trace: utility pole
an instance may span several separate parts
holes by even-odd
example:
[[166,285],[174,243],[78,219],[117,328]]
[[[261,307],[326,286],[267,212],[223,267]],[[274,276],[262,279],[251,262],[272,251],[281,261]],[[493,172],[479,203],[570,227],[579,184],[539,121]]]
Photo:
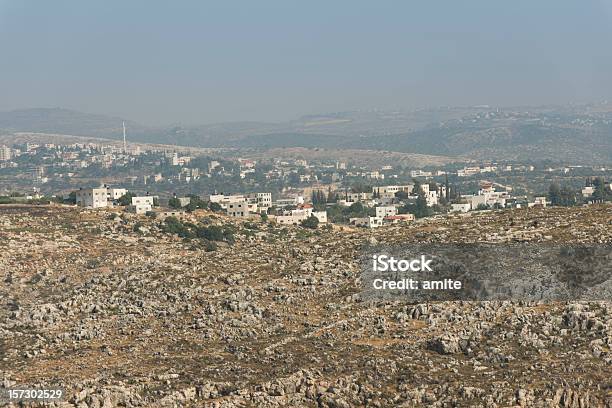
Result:
[[122,124],[123,126],[123,150],[124,154],[127,154],[127,150],[126,135],[126,131],[125,122],[124,120]]

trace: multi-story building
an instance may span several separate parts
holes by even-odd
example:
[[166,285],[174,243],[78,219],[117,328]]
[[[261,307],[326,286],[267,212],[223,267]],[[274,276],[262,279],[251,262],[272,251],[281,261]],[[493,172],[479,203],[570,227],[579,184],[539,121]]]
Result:
[[107,189],[106,187],[97,188],[81,189],[76,192],[76,205],[83,207],[98,208],[107,207],[108,204]]
[[8,146],[2,145],[4,146],[0,146],[0,161],[7,161],[11,159],[12,157],[12,150]]
[[114,201],[117,200],[123,196],[128,193],[128,190],[124,188],[109,188],[111,187],[107,188],[107,196],[108,200]]
[[249,216],[248,203],[246,202],[232,202],[227,204],[226,212],[228,216],[233,217],[240,218],[244,218]]
[[379,227],[383,225],[383,220],[382,218],[374,217],[363,217],[361,218],[350,218],[349,221],[350,224],[355,226],[362,227],[371,228],[375,228]]
[[383,218],[397,215],[397,208],[394,206],[379,206],[375,208],[377,218]]
[[327,223],[327,211],[314,211],[313,207],[309,204],[304,205],[300,205],[297,209],[286,211],[283,214],[276,217],[276,221],[278,224],[291,225],[298,225],[298,224],[312,216],[316,217],[319,221],[319,223]]
[[136,197],[132,197],[131,204],[134,205],[149,205],[151,208],[154,204],[154,197],[152,196],[134,196]]
[[141,203],[139,204],[133,204],[128,207],[128,211],[138,214],[145,214],[148,212],[152,211],[152,205],[151,205],[147,203]]

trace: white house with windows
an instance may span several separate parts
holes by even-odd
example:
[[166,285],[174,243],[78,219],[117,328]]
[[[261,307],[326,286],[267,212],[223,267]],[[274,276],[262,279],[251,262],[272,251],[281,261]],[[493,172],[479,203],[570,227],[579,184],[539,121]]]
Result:
[[76,191],[76,203],[78,206],[92,208],[100,208],[107,207],[108,205],[107,188],[105,187],[98,188],[80,189]]
[[108,189],[107,187],[107,196],[108,200],[112,201],[116,201],[117,200],[121,197],[128,193],[128,190],[124,188],[113,188],[109,187]]
[[137,214],[145,214],[148,212],[152,211],[152,206],[148,204],[144,203],[145,204],[133,204],[129,206],[128,207],[128,211]]
[[298,207],[297,209],[286,211],[283,214],[276,217],[276,223],[284,225],[297,225],[311,216],[315,216],[319,221],[319,223],[327,223],[327,211],[314,211],[312,206],[308,204]]
[[379,206],[375,208],[377,218],[385,218],[385,217],[397,215],[397,208],[394,206]]
[[358,218],[350,218],[349,221],[350,224],[353,225],[360,227],[372,228],[376,228],[382,226],[383,224],[383,218],[371,217],[362,217]]
[[226,212],[228,216],[238,218],[245,218],[249,216],[248,202],[233,202],[227,204]]
[[134,196],[136,197],[132,197],[131,204],[134,205],[148,205],[152,207],[154,204],[154,197],[152,196]]

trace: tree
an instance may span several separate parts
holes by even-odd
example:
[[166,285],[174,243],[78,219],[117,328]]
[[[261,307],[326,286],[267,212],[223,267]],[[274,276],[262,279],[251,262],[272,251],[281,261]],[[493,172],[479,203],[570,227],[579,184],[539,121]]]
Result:
[[406,200],[408,197],[408,193],[402,190],[403,191],[397,191],[394,196],[400,200]]
[[551,205],[556,206],[561,205],[561,191],[560,186],[556,183],[552,183],[549,188],[548,196],[549,200],[551,203]]
[[408,203],[401,209],[403,214],[405,212],[413,214],[417,218],[421,218],[426,217],[432,214],[432,210],[427,204],[427,200],[424,192],[421,187],[421,185],[416,179],[413,191],[415,191],[417,195],[417,200],[413,203]]
[[311,215],[311,216],[301,222],[301,226],[306,228],[315,229],[318,227],[319,222],[318,218],[313,215]]
[[363,205],[359,202],[355,202],[348,207],[350,213],[360,213],[364,212],[364,208]]
[[67,204],[76,204],[76,193],[77,192],[73,191],[67,196],[69,197],[65,200]]
[[419,190],[418,196],[415,205],[415,217],[419,218],[424,217],[430,215],[430,211],[427,205],[427,201],[425,197],[425,193],[421,190]]
[[609,195],[606,189],[606,186],[603,178],[599,177],[598,177],[593,180],[594,191],[592,197],[594,201],[602,202],[607,200]]
[[131,192],[128,192],[122,196],[118,199],[118,203],[122,206],[126,206],[131,204],[133,195]]
[[322,205],[326,204],[327,200],[323,191],[319,190],[312,192],[312,198],[311,200],[313,205],[318,205],[322,204]]
[[576,192],[566,185],[561,187],[556,183],[552,183],[549,188],[548,197],[550,201],[552,206],[572,206],[576,204]]
[[577,203],[576,196],[576,192],[573,190],[568,186],[564,186],[560,188],[561,205],[564,206],[573,206]]
[[451,197],[450,196],[450,187],[448,178],[448,174],[445,174],[445,196],[446,202],[449,202]]
[[218,212],[222,211],[222,207],[219,203],[215,202],[210,202],[209,205],[210,210],[214,212]]
[[168,204],[170,208],[180,209],[182,206],[181,207],[181,202],[178,198],[174,197],[169,200]]
[[336,193],[331,190],[331,188],[328,189],[327,202],[330,203],[336,203],[338,198],[337,197]]

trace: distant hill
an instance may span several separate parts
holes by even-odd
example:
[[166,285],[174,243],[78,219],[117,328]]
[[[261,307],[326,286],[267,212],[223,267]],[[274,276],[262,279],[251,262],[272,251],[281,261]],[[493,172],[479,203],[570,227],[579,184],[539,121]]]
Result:
[[[0,112],[0,129],[11,131],[28,131],[32,132],[69,134],[113,138],[117,138],[122,136],[122,123],[123,119],[109,116],[94,114],[90,114],[59,108],[39,108],[37,109],[28,109],[16,110],[8,112]],[[134,123],[127,121],[130,126],[134,126]]]
[[[572,161],[578,163],[612,163],[612,110],[586,106],[578,108],[570,107],[518,108],[492,111],[482,108],[445,108],[405,112],[358,111],[306,116],[293,121],[281,123],[239,122],[194,126],[150,127],[126,120],[129,141],[199,147],[221,147],[263,149],[286,148],[357,149],[373,151],[387,151],[442,156],[503,160],[528,159],[532,160],[543,159]],[[0,130],[7,132],[38,132],[118,139],[122,138],[121,118],[77,112],[65,109],[26,109],[0,113]]]

